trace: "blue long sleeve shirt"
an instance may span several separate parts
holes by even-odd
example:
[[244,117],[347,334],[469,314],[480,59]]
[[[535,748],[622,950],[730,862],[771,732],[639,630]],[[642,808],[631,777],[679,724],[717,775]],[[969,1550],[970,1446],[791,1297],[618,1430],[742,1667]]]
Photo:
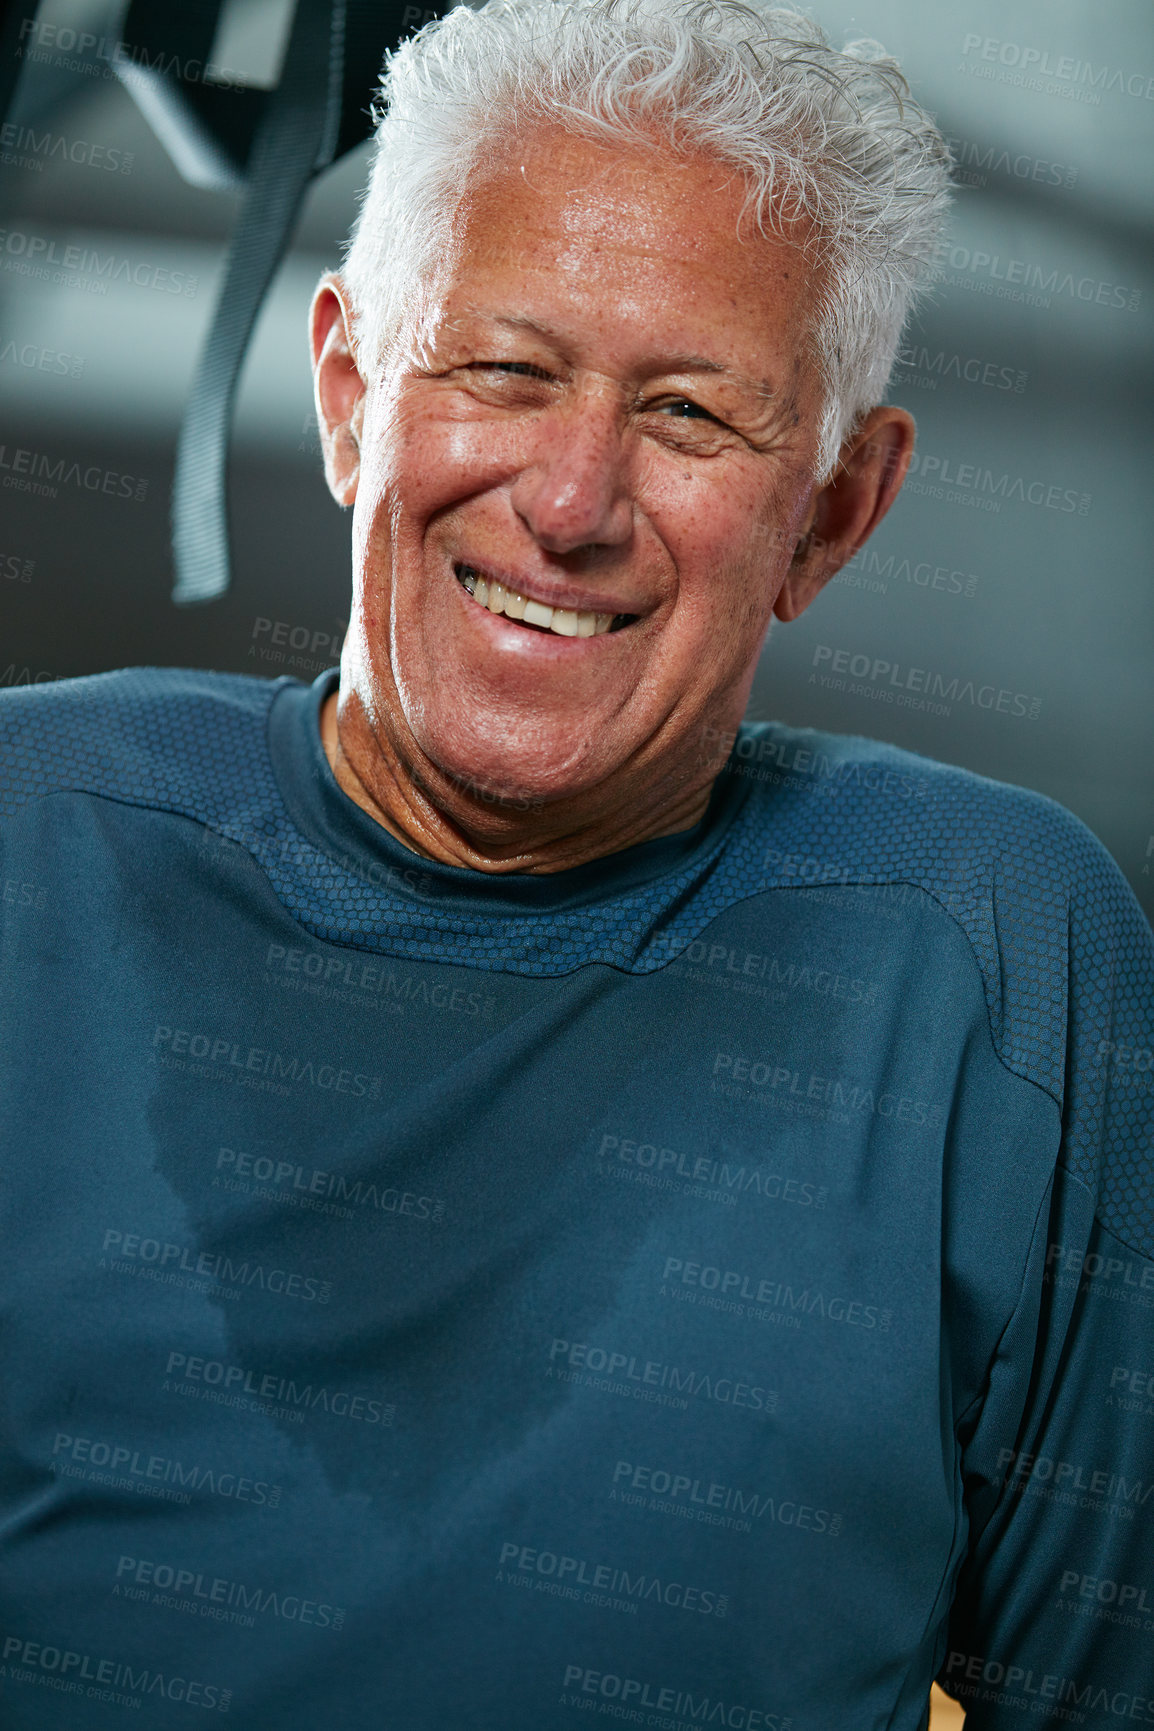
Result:
[[225,1715],[254,1731],[374,1726],[386,1731],[558,1731],[602,1721],[680,1731],[919,1731],[934,1676],[965,1703],[972,1731],[1154,1723],[1154,942],[1122,876],[1086,829],[1051,801],[883,746],[774,725],[745,727],[696,827],[554,875],[489,876],[426,861],[397,843],[340,792],[319,745],[318,708],[331,685],[140,669],[3,695],[0,852],[3,1255],[0,1259],[0,1719],[6,1728],[176,1726]]

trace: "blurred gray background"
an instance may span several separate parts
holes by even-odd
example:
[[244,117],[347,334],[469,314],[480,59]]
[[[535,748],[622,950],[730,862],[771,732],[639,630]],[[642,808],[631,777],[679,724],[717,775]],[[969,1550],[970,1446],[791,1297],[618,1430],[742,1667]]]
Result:
[[[750,713],[879,738],[1050,794],[1076,812],[1110,848],[1150,915],[1154,915],[1154,613],[1150,414],[1154,311],[1150,240],[1154,210],[1154,12],[1148,0],[824,0],[809,8],[836,41],[870,35],[899,57],[916,93],[952,142],[959,166],[955,217],[934,294],[908,337],[891,395],[917,416],[920,452],[900,500],[872,542],[799,623],[775,629],[762,660]],[[178,609],[169,602],[168,493],[181,410],[212,307],[237,200],[186,186],[129,96],[91,54],[48,52],[25,73],[19,111],[0,140],[0,684],[65,677],[142,662],[310,678],[334,661],[347,618],[349,519],[330,502],[320,474],[304,335],[305,312],[318,272],[337,261],[367,166],[366,146],[316,182],[249,352],[235,427],[230,476],[234,585],[223,601]],[[284,0],[228,0],[214,57],[257,85],[275,81],[289,10]],[[21,16],[114,37],[124,5],[93,0],[23,0]],[[100,476],[38,497],[13,485],[30,451]],[[29,257],[61,259],[76,247],[59,283],[28,274]],[[112,279],[87,267],[90,252],[118,259]]]

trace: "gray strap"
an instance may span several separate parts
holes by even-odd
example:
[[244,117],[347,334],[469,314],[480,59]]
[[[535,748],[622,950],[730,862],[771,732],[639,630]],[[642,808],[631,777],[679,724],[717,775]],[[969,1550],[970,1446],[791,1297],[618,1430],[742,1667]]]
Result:
[[208,339],[198,365],[178,444],[172,506],[175,580],[173,599],[178,605],[208,601],[226,593],[230,576],[226,493],[229,426],[242,362],[261,302],[288,245],[297,211],[312,175],[334,157],[340,125],[345,45],[345,0],[299,0],[278,88],[269,93],[248,163],[247,189]]

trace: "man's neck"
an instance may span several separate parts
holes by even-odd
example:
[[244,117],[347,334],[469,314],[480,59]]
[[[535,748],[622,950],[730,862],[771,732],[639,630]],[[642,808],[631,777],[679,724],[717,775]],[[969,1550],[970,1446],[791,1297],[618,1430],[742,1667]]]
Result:
[[552,802],[484,797],[454,787],[451,797],[438,799],[434,776],[419,779],[373,731],[357,703],[339,712],[339,693],[332,692],[321,707],[320,728],[323,748],[338,785],[366,814],[413,852],[440,863],[493,874],[524,873],[549,874],[572,868],[639,843],[688,830],[703,817],[720,763],[706,764],[675,789],[648,782],[647,796],[606,799],[581,811],[573,802]]

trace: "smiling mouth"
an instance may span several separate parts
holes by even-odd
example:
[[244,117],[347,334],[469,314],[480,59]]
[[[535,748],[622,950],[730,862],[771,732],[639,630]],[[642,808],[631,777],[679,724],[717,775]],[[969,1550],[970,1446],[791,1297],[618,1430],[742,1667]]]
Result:
[[522,627],[568,637],[588,637],[614,632],[633,622],[638,615],[623,613],[613,614],[555,608],[533,600],[493,579],[487,579],[468,564],[455,563],[453,568],[456,579],[471,597],[492,614],[503,615]]

